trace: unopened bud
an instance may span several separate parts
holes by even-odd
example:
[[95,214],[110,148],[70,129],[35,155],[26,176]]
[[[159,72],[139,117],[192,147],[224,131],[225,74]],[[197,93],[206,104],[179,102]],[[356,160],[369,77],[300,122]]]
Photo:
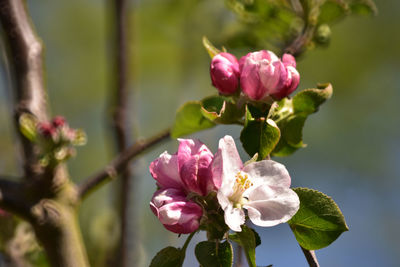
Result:
[[48,122],[39,122],[37,126],[38,127],[38,131],[42,136],[46,138],[50,138],[54,136],[56,132],[56,131],[52,124]]
[[58,128],[64,126],[66,122],[65,118],[61,116],[58,116],[54,117],[52,121],[52,125],[56,128]]
[[319,25],[315,34],[315,41],[320,44],[328,44],[330,40],[331,34],[331,30],[328,24],[322,24],[320,25]]
[[265,50],[250,53],[240,59],[240,70],[241,74],[240,78],[240,82],[243,93],[252,100],[261,101],[267,97],[270,96],[280,99],[292,93],[297,87],[300,80],[300,76],[296,69],[296,62],[294,57],[289,54],[283,54],[282,62],[273,52]]
[[223,52],[213,57],[210,68],[210,73],[213,86],[215,86],[221,94],[227,95],[234,94],[237,90],[239,82],[239,64],[235,56],[225,52]]

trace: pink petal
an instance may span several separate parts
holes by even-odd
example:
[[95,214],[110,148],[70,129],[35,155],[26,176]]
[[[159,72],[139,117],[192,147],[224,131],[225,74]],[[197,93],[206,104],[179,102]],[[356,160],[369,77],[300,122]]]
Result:
[[284,54],[282,58],[282,62],[283,62],[285,66],[293,66],[291,67],[296,68],[296,61],[294,57],[292,56],[294,55],[288,54]]
[[159,209],[159,220],[167,229],[176,233],[181,233],[183,234],[190,233],[198,229],[199,225],[199,221],[202,215],[202,208],[195,203],[186,201],[187,202],[176,202],[165,205]]
[[243,93],[253,100],[259,100],[264,97],[265,93],[266,93],[266,89],[261,82],[260,77],[259,68],[260,70],[260,65],[258,64],[247,64],[243,67],[240,78],[240,82]]
[[213,158],[213,154],[204,144],[197,140],[185,139],[178,139],[180,143],[177,154],[178,159],[179,163],[180,175],[184,184],[188,191],[195,192],[201,195],[205,195],[212,190],[216,190],[213,180],[210,167],[211,162]]
[[286,187],[290,187],[291,179],[289,174],[285,166],[279,163],[272,160],[263,160],[258,162],[253,162],[244,166],[243,171],[247,173],[251,179],[255,187],[256,186],[262,184],[273,186]]
[[269,227],[286,222],[292,218],[295,215],[299,208],[300,202],[296,193],[289,188],[268,186],[266,185],[262,185],[253,190],[249,196],[249,202],[244,206],[248,211],[248,216],[253,223],[259,226]]
[[185,184],[185,188],[190,192],[194,192],[200,195],[203,195],[203,193],[198,183],[199,183],[198,174],[198,156],[193,156],[195,157],[192,157],[184,163],[180,170],[180,174],[183,182]]
[[283,87],[277,92],[273,95],[275,98],[280,99],[289,95],[294,91],[295,91],[299,84],[300,80],[300,76],[298,72],[294,67],[290,66],[289,65],[286,69],[287,73],[288,74],[285,82]]
[[158,186],[162,188],[176,188],[180,189],[183,188],[183,184],[180,178],[178,167],[178,159],[176,155],[170,155],[166,151],[160,155],[160,157],[153,161],[150,165],[149,169],[152,176],[157,182]]

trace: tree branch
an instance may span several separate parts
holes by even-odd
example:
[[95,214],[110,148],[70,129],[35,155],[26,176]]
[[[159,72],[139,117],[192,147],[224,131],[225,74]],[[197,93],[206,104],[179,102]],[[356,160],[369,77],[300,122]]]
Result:
[[[128,45],[128,23],[127,6],[128,4],[126,0],[111,0],[113,16],[114,39],[114,53],[113,57],[114,63],[114,80],[111,87],[117,90],[111,90],[111,103],[112,117],[111,124],[115,137],[116,152],[121,153],[131,142],[129,136],[127,116],[129,95],[128,90],[128,62],[129,56]],[[119,262],[118,266],[128,266],[129,262],[128,256],[130,251],[128,247],[129,232],[128,225],[128,206],[129,198],[133,183],[132,168],[127,162],[121,169],[121,179],[118,185],[117,194],[117,204],[120,217],[121,237],[119,246],[117,250],[117,255],[112,256]]]
[[319,267],[319,264],[316,256],[315,251],[311,250],[307,250],[300,246],[303,252],[310,267]]
[[[47,104],[43,80],[42,59],[42,45],[40,41],[36,36],[30,22],[30,19],[27,14],[26,8],[22,0],[0,0],[0,20],[4,33],[4,38],[8,52],[12,78],[15,85],[15,120],[18,130],[19,126],[18,122],[21,114],[27,112],[33,114],[40,120],[47,120]],[[24,161],[25,177],[31,177],[38,173],[38,167],[35,146],[20,134],[22,142]]]
[[123,166],[128,162],[137,156],[142,153],[170,137],[170,133],[169,129],[168,129],[148,139],[143,141],[139,141],[122,152],[103,169],[99,171],[93,175],[84,180],[78,187],[78,192],[81,199],[84,198],[96,188],[104,183],[108,182],[115,178],[123,170]]
[[284,49],[284,53],[289,53],[296,57],[300,56],[305,50],[307,45],[312,39],[314,35],[316,28],[316,24],[319,14],[319,10],[320,4],[318,3],[309,4],[308,2],[301,2],[297,0],[292,0],[291,3],[293,8],[298,15],[302,17],[304,24],[301,34],[294,39],[293,42]]
[[29,204],[23,199],[23,193],[22,186],[19,182],[10,181],[3,177],[0,177],[0,208],[18,215],[23,218],[27,220],[31,219],[29,210],[30,208]]

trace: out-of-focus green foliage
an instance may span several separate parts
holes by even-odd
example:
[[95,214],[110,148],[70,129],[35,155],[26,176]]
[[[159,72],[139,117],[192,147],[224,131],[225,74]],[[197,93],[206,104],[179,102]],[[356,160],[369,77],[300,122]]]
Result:
[[316,41],[307,43],[309,49],[315,45],[325,44],[330,37],[328,24],[331,24],[349,15],[377,14],[377,8],[372,0],[250,0],[225,0],[227,5],[237,16],[239,26],[235,27],[233,31],[226,31],[225,40],[231,47],[239,48],[244,46],[248,46],[257,49],[267,49],[272,50],[280,54],[284,52],[285,48],[310,27],[317,29],[312,32],[311,40]]
[[318,111],[319,106],[322,104],[332,96],[332,86],[329,84],[323,84],[314,89],[308,89],[301,91],[294,96],[293,99],[284,99],[278,102],[277,105],[270,110],[269,117],[275,121],[282,133],[279,142],[272,152],[272,156],[286,156],[290,155],[298,149],[305,146],[303,142],[303,130],[304,124],[309,115]]

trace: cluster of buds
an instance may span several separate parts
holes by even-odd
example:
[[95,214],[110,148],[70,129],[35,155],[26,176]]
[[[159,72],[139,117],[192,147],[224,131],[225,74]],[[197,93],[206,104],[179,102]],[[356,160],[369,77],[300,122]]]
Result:
[[79,134],[80,134],[79,130],[76,130],[69,127],[64,117],[56,116],[52,121],[48,122],[38,122],[37,126],[37,130],[41,138],[45,140],[51,140],[52,143],[57,144],[65,143],[65,144],[69,143],[73,144],[81,142]]
[[166,152],[162,153],[159,157],[150,164],[150,173],[157,182],[158,189],[154,194],[150,203],[151,209],[161,222],[165,228],[175,233],[184,234],[193,232],[199,228],[201,218],[203,214],[202,207],[189,198],[192,195],[206,196],[213,191],[217,191],[220,186],[220,181],[213,179],[211,165],[213,158],[213,154],[204,144],[197,140],[185,139],[179,139],[179,146],[178,150],[175,154],[171,155]]
[[36,117],[26,113],[20,117],[19,121],[21,133],[32,142],[37,143],[42,157],[41,163],[45,166],[52,165],[52,166],[75,155],[75,150],[74,146],[84,145],[86,142],[86,135],[82,130],[70,128],[64,117],[58,116],[54,117],[51,121],[38,121]]
[[86,141],[86,135],[82,130],[70,128],[66,121],[64,117],[56,116],[50,121],[39,122],[36,124],[37,132],[37,140],[44,151],[43,163],[47,165],[49,160],[53,160],[53,159],[57,162],[63,161],[75,155],[75,150],[73,146],[85,145]]
[[234,55],[224,52],[220,53],[213,57],[210,68],[210,72],[212,83],[222,95],[231,95],[237,93],[240,83],[241,91],[250,99],[256,101],[261,101],[268,97],[272,97],[276,99],[281,99],[291,94],[298,86],[301,77],[296,69],[296,62],[294,57],[289,54],[284,54],[281,61],[273,52],[265,50],[249,53],[238,61]]

